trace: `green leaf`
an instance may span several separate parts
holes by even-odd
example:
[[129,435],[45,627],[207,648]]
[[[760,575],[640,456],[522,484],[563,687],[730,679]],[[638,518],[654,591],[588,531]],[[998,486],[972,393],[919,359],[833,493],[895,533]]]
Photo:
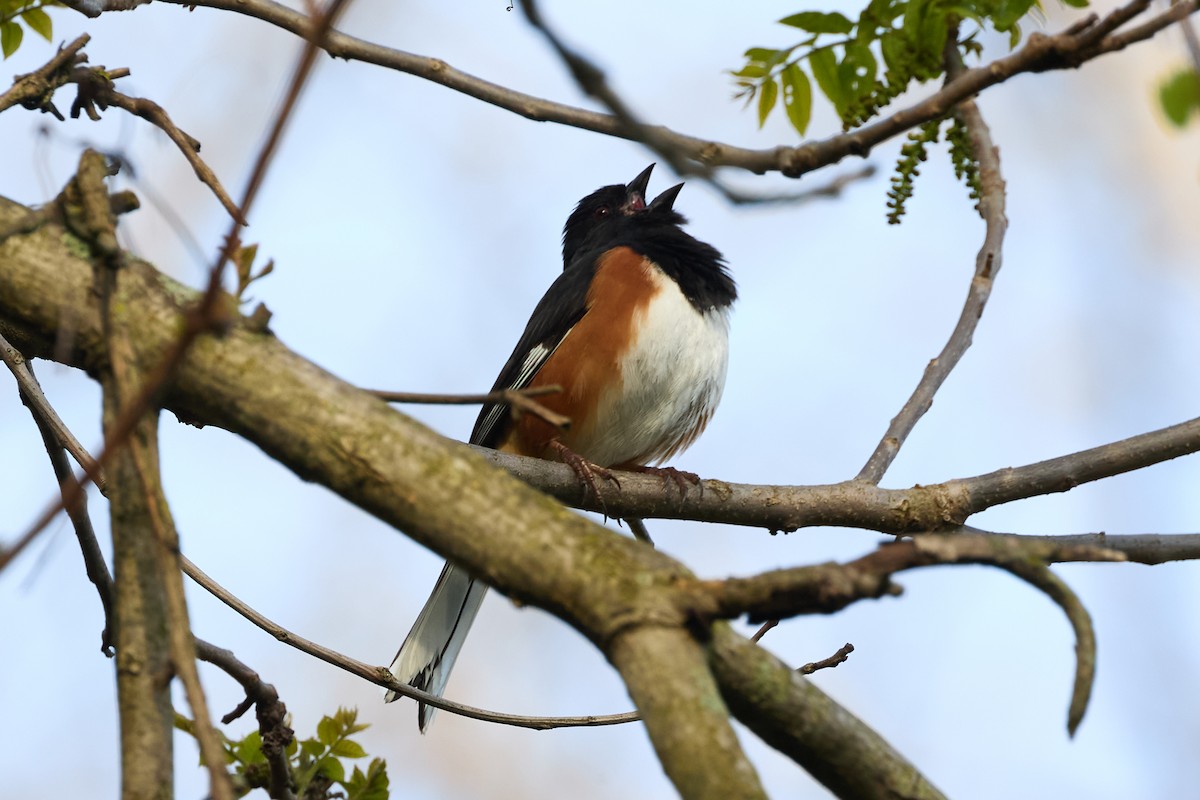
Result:
[[317,738],[320,743],[327,747],[331,746],[339,737],[340,733],[340,727],[335,720],[325,715],[319,722],[317,728]]
[[320,761],[318,767],[318,771],[323,774],[332,781],[341,782],[345,781],[345,772],[344,767],[338,759],[332,756],[327,756]]
[[31,8],[21,14],[21,17],[28,27],[40,35],[48,41],[52,41],[53,37],[52,22],[50,18],[42,8]]
[[265,762],[265,757],[262,752],[262,742],[261,733],[255,730],[233,746],[233,757],[242,764],[249,764],[259,762]]
[[778,21],[782,24],[813,33],[849,34],[852,30],[855,24],[842,14],[835,12],[827,13],[811,11],[793,14]]
[[1089,6],[1089,0],[1061,0],[1067,5],[1076,8],[1085,8]]
[[386,762],[377,758],[372,760],[365,775],[356,767],[350,780],[342,784],[347,791],[347,800],[388,800],[389,794],[389,781],[386,771]]
[[769,70],[764,64],[752,62],[749,62],[739,70],[731,72],[734,77],[756,79],[763,78],[768,74]]
[[776,49],[756,47],[752,47],[745,51],[745,56],[750,63],[762,65],[768,71],[772,68],[783,62],[791,52],[793,48]]
[[1177,127],[1184,127],[1193,113],[1200,112],[1200,73],[1187,67],[1177,72],[1159,87],[1159,98],[1162,109],[1168,120]]
[[890,72],[902,73],[909,59],[906,39],[897,31],[888,31],[879,38],[880,49],[886,68]]
[[19,24],[10,20],[0,24],[0,51],[5,59],[11,56],[19,48],[23,38],[23,30]]
[[939,63],[942,59],[942,53],[948,32],[948,22],[946,14],[943,10],[934,6],[920,23],[919,37],[917,43],[918,48],[930,58],[936,59]]
[[809,78],[796,64],[790,64],[782,71],[781,78],[785,111],[791,124],[798,134],[804,135],[811,118],[812,102],[812,90]]
[[993,27],[998,31],[1007,31],[1029,12],[1036,0],[1001,0],[998,6],[990,16]]
[[368,754],[359,743],[349,739],[344,739],[334,745],[331,752],[334,756],[349,758],[363,758]]
[[[1009,30],[1009,44],[1010,50],[1015,50],[1020,41],[1022,33],[1020,25],[1014,23]],[[980,45],[980,50],[983,50]]]
[[764,125],[765,121],[774,107],[778,96],[779,88],[778,84],[772,79],[769,79],[762,84],[759,96],[758,113],[758,119],[760,128]]
[[314,758],[325,751],[325,746],[315,739],[306,739],[300,742],[301,753],[310,758]]
[[844,104],[844,94],[838,75],[836,55],[829,48],[813,51],[809,57],[809,61],[813,76],[822,92],[834,105],[840,114]]

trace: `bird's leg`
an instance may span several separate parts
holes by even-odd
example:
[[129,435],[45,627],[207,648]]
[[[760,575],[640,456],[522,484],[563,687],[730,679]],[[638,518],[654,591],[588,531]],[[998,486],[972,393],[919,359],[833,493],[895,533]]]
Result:
[[568,465],[576,474],[581,482],[590,492],[600,505],[603,512],[607,518],[607,513],[604,501],[597,484],[597,478],[608,480],[620,488],[620,482],[610,470],[589,461],[562,443],[559,439],[555,438],[550,441],[548,445],[562,462]]

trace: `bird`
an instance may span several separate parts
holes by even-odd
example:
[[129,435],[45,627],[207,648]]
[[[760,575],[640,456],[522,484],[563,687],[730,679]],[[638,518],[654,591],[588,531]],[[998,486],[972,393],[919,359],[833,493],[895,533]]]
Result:
[[[673,208],[683,182],[645,202],[653,163],[627,184],[606,185],[581,199],[567,219],[562,236],[563,269],[536,306],[522,334],[494,384],[493,391],[560,385],[560,392],[539,397],[538,403],[572,421],[562,430],[534,414],[514,415],[504,403],[483,406],[469,438],[470,443],[507,452],[567,462],[599,498],[595,476],[611,477],[608,467],[656,473],[678,480],[681,474],[698,481],[694,475],[656,466],[691,445],[707,425],[721,398],[727,373],[729,316],[738,291],[720,252],[681,229],[687,219]],[[430,596],[388,669],[398,681],[440,697],[488,587],[456,564],[446,562]],[[418,726],[425,733],[437,709],[419,702]],[[400,694],[389,690],[384,701],[394,701]]]

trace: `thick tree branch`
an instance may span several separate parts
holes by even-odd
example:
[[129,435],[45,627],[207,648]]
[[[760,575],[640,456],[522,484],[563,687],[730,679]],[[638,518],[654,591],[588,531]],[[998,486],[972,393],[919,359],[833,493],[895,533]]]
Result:
[[[172,675],[164,587],[157,554],[158,547],[139,485],[137,468],[127,448],[121,448],[112,456],[108,473],[111,481],[109,498],[114,550],[117,689],[121,739],[122,797],[128,800],[170,797],[173,791],[173,712],[169,690]],[[105,393],[104,427],[111,429],[122,412],[108,378]]]
[[[1200,451],[1200,418],[1156,431],[1050,460],[973,477],[903,489],[887,489],[854,481],[822,486],[739,485],[710,479],[683,500],[665,494],[657,477],[622,473],[622,491],[605,493],[604,504],[614,517],[693,519],[787,530],[816,525],[866,528],[895,534],[954,529],[975,513],[998,504],[1057,491]],[[381,478],[363,483],[361,471],[376,468],[331,431],[346,429],[354,442],[372,438],[376,427],[384,438],[404,437],[417,428],[421,447],[444,456],[461,451],[392,411],[370,395],[343,384],[287,350],[267,333],[237,321],[223,339],[203,338],[204,354],[186,356],[166,405],[191,422],[222,426],[247,437],[306,477],[325,480],[352,500],[388,519],[409,512],[401,495],[389,495],[376,485]],[[58,358],[94,372],[107,361],[96,312],[87,297],[90,267],[71,253],[52,224],[35,233],[0,244],[0,331],[26,354],[56,358],[56,332],[63,319],[73,319],[77,333],[71,351]],[[138,261],[121,272],[135,287],[143,329],[138,342],[146,359],[177,345],[181,302],[185,308],[196,295]],[[599,502],[586,498],[573,471],[564,465],[477,449],[486,459],[569,504],[599,511]],[[21,205],[0,203],[0,225],[27,212]],[[397,459],[378,444],[367,444],[366,454],[394,463]],[[329,416],[332,430],[314,421]],[[323,447],[305,446],[308,434]],[[244,374],[261,376],[247,387]],[[323,415],[307,415],[309,408],[325,409]],[[348,409],[362,409],[361,423]],[[485,545],[475,536],[472,552]],[[451,486],[446,500],[456,500]]]
[[609,658],[619,670],[637,707],[642,710],[645,723],[663,768],[685,799],[735,800],[766,797],[756,772],[745,756],[731,725],[730,716],[707,663],[704,649],[688,631],[681,627],[658,627],[644,626],[628,630],[617,637],[609,650]]
[[[955,529],[970,516],[992,506],[1049,493],[1068,491],[1081,484],[1131,471],[1200,451],[1200,418],[1061,457],[972,477],[902,489],[885,489],[860,481],[811,486],[751,485],[704,479],[701,491],[690,493],[684,501],[665,496],[658,479],[634,473],[618,473],[622,491],[605,493],[604,506],[612,516],[623,517],[686,519],[763,527],[776,531],[791,531],[802,527],[825,526],[861,528],[896,534]],[[474,448],[518,477],[573,506],[599,512],[602,505],[583,491],[569,466]]]
[[[677,588],[692,580],[686,569],[665,555],[592,524],[508,476],[497,473],[468,448],[447,441],[291,353],[263,329],[235,321],[223,337],[199,336],[182,361],[164,399],[167,406],[191,422],[217,425],[245,437],[306,479],[318,481],[519,600],[543,607],[577,627],[612,656],[614,644],[635,631],[681,628],[693,622],[692,608]],[[679,515],[677,499],[665,500],[659,479],[630,474],[609,510],[622,516],[654,516],[643,511],[665,508],[667,515],[720,516],[740,490],[742,521],[759,525],[842,524],[842,520],[882,530],[903,531],[951,528],[982,507],[1129,470],[1200,448],[1200,420],[1084,453],[980,477],[899,491],[853,482],[828,487],[735,487],[709,480],[702,497],[692,492]],[[95,298],[87,293],[92,267],[70,249],[53,223],[0,245],[0,328],[24,353],[53,356],[57,330],[64,316],[74,319],[76,337],[60,359],[92,371],[102,370],[108,358]],[[116,273],[132,329],[129,339],[139,363],[154,363],[177,342],[183,311],[196,295],[142,263],[131,261]],[[580,493],[566,466],[532,462],[572,487],[559,492]],[[19,206],[0,204],[0,224],[27,211]],[[669,747],[663,728],[647,724],[658,747]],[[852,724],[839,716],[830,724]],[[488,537],[474,535],[486,525]]]
[[[1020,51],[969,71],[927,98],[858,130],[795,147],[749,149],[675,132],[663,126],[645,126],[654,141],[662,142],[704,168],[731,166],[757,173],[776,171],[794,178],[852,155],[865,156],[876,145],[919,124],[945,115],[959,102],[1022,73],[1079,67],[1084,62],[1147,39],[1200,8],[1200,0],[1189,0],[1119,34],[1110,31],[1145,10],[1150,0],[1136,0],[1099,21],[1093,16],[1056,35],[1031,34]],[[421,56],[375,44],[331,30],[323,47],[332,56],[366,62],[420,77],[535,121],[550,121],[606,135],[640,141],[618,117],[550,101],[506,88],[456,69],[440,59]],[[308,17],[270,0],[165,0],[182,6],[203,6],[245,14],[302,36],[306,35]]]
[[808,680],[766,651],[734,633],[726,623],[714,624],[708,656],[722,694],[735,717],[766,742],[796,761],[840,799],[944,800],[944,796],[921,773],[878,734],[824,694]]
[[[144,374],[139,367],[131,337],[131,311],[119,289],[119,275],[126,265],[124,254],[115,248],[115,216],[111,212],[91,221],[91,239],[98,249],[94,286],[99,299],[103,338],[109,354],[108,368],[103,377],[106,434],[123,418],[137,418],[125,442],[111,444],[107,450],[113,460],[121,463],[123,481],[119,489],[128,512],[124,523],[140,539],[139,577],[154,590],[144,594],[145,599],[162,605],[161,609],[142,609],[164,617],[170,669],[180,679],[193,714],[195,735],[210,776],[210,792],[215,800],[234,800],[234,791],[225,767],[224,751],[212,723],[197,672],[195,651],[177,558],[178,538],[161,485],[157,444],[158,408],[132,412],[128,406],[143,393]],[[97,204],[108,211],[102,158],[91,151],[85,154],[75,184],[84,207]],[[123,765],[127,770],[131,764],[125,758]]]

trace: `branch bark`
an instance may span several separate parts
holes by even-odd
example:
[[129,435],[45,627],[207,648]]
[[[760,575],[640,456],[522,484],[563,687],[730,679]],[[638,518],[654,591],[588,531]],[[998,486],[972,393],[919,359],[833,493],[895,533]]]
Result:
[[[795,178],[853,155],[866,156],[874,146],[919,124],[945,115],[959,102],[1022,73],[1075,68],[1092,59],[1147,39],[1200,9],[1200,0],[1181,2],[1136,27],[1114,33],[1115,29],[1144,11],[1150,0],[1135,0],[1100,20],[1093,16],[1055,35],[1031,34],[1022,49],[983,66],[968,70],[936,93],[857,130],[801,145],[751,149],[680,133],[656,124],[632,128],[617,116],[574,107],[525,94],[456,69],[442,60],[386,47],[332,30],[321,45],[333,57],[370,63],[419,77],[535,121],[550,121],[592,132],[667,147],[705,169],[724,166],[738,167],[758,174],[775,171]],[[245,14],[301,36],[307,36],[309,17],[270,0],[165,0],[170,3],[190,7],[198,5]]]
[[714,626],[708,655],[722,694],[735,716],[763,740],[796,761],[840,799],[944,800],[944,795],[882,737],[819,690],[816,686],[768,652],[741,637],[723,623]]
[[[320,482],[424,544],[463,565],[487,583],[517,599],[547,609],[575,626],[612,657],[615,644],[643,627],[683,629],[688,621],[673,588],[689,572],[667,556],[592,523],[449,441],[387,407],[376,398],[337,379],[288,350],[267,331],[235,321],[223,337],[199,334],[176,367],[173,381],[163,387],[165,405],[192,422],[217,425],[244,436],[302,477]],[[62,318],[74,318],[76,334],[62,359],[102,375],[113,355],[108,349],[97,298],[89,292],[93,266],[68,247],[69,234],[54,223],[0,245],[0,326],[17,347],[48,358]],[[199,296],[132,258],[113,274],[130,327],[128,341],[135,364],[155,365],[176,348],[187,310]],[[665,714],[676,724],[710,718],[712,709],[674,705],[650,713]],[[651,722],[641,708],[656,747],[674,750],[663,738],[672,726]],[[718,774],[725,764],[742,762],[744,755],[728,752],[724,761],[711,763],[714,784],[729,785]],[[128,486],[138,486],[136,463],[121,473]],[[0,218],[26,212],[18,206],[0,203]],[[143,534],[154,536],[138,499]],[[698,791],[702,782],[690,782],[679,790]],[[123,502],[136,502],[123,492]]]

